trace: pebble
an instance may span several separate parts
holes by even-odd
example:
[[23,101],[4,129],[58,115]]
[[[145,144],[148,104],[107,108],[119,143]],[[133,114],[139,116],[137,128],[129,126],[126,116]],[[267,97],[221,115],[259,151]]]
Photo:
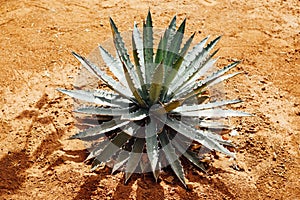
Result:
[[233,130],[228,134],[231,136],[237,136],[238,134],[239,133],[235,130]]
[[192,190],[194,187],[192,183],[187,183],[186,185],[188,190]]
[[172,188],[169,192],[170,195],[174,195],[175,194],[175,190],[173,189]]
[[277,157],[277,155],[274,151],[273,156],[273,161],[276,161]]
[[267,82],[263,80],[261,80],[259,81],[263,84],[267,84]]
[[168,183],[173,183],[174,177],[170,176],[165,179],[164,180]]

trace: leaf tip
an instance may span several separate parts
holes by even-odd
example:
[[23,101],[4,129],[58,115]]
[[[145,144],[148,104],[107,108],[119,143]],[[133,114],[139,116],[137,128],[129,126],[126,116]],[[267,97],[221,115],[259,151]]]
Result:
[[192,33],[191,38],[195,38],[194,37],[196,33],[197,32],[193,32],[193,35]]
[[81,60],[85,58],[84,57],[80,55],[73,51],[71,53],[76,59],[80,60],[81,58]]
[[71,140],[76,139],[75,135],[68,137],[67,140]]

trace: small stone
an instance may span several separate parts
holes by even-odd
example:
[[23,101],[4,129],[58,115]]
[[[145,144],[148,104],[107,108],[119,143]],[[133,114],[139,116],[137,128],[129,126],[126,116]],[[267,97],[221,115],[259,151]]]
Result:
[[237,136],[238,134],[239,133],[235,130],[233,130],[228,134],[231,136]]
[[194,187],[192,183],[187,183],[186,185],[188,190],[193,190]]
[[274,151],[273,156],[273,161],[276,161],[277,155]]
[[168,183],[173,183],[174,177],[170,176],[165,179],[164,180]]
[[237,164],[232,164],[230,167],[237,171],[246,171],[244,169]]
[[260,80],[260,81],[262,84],[266,84],[267,82],[264,80]]
[[175,190],[173,189],[172,188],[169,192],[170,195],[174,195],[175,194]]

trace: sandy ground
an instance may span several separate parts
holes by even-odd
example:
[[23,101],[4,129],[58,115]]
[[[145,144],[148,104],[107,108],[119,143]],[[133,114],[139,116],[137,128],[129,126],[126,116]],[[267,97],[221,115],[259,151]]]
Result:
[[[124,1],[87,1],[71,0],[35,1],[31,0],[21,1],[1,1],[0,8],[0,109],[0,199],[158,199],[289,199],[293,200],[300,199],[300,145],[299,141],[300,125],[300,61],[300,4],[298,0],[239,1],[235,0],[197,1],[138,1],[134,0]],[[133,21],[142,22],[150,6],[152,11],[155,27],[164,28],[175,13],[180,20],[187,16],[187,33],[197,32],[195,40],[199,41],[207,35],[215,36],[224,35],[218,46],[220,59],[218,63],[220,67],[234,60],[243,60],[238,69],[246,73],[226,82],[225,91],[228,98],[241,98],[246,102],[234,108],[252,113],[256,117],[231,119],[232,125],[236,127],[240,134],[232,139],[237,146],[237,161],[235,162],[219,154],[214,160],[207,175],[187,166],[186,174],[191,190],[187,192],[171,172],[163,173],[157,185],[149,175],[134,175],[128,185],[124,185],[122,172],[111,176],[109,167],[94,173],[89,172],[90,166],[81,162],[88,156],[84,146],[80,141],[66,139],[75,132],[71,99],[55,91],[56,88],[71,88],[80,66],[69,52],[74,51],[87,56],[98,44],[111,37],[108,16],[113,18],[121,31],[129,31],[132,27]],[[237,163],[239,170],[231,168]]]

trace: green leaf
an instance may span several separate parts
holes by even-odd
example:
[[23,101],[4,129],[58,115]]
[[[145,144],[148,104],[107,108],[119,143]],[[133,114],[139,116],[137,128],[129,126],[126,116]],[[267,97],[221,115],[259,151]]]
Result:
[[[114,42],[117,52],[122,64],[125,75],[128,85],[132,92],[132,86],[130,85],[134,85],[136,89],[135,90],[141,89],[141,84],[136,71],[135,72],[134,66],[131,62],[126,48],[122,38],[113,20],[110,17],[110,22],[114,40]],[[130,77],[130,79],[127,78]],[[134,95],[136,98],[135,94]]]
[[165,88],[162,94],[163,98],[167,92],[167,87],[168,89],[169,85],[176,74],[179,66],[178,65],[174,65],[176,61],[180,56],[180,48],[184,34],[186,19],[184,19],[171,41],[170,46],[167,50],[163,64],[164,64],[165,70],[168,75],[165,80],[164,84]]
[[168,82],[172,82],[172,81],[177,74],[177,73],[181,66],[184,60],[184,56],[185,56],[192,42],[195,35],[195,32],[186,42],[183,47],[180,51],[179,56],[174,64],[173,69],[174,69],[176,73],[175,73],[170,77],[170,81]]
[[204,128],[216,130],[218,129],[219,130],[231,130],[231,127],[229,125],[221,124],[223,123],[214,122],[210,122],[207,120],[201,120],[199,123],[199,127]]
[[170,165],[176,175],[185,187],[187,188],[185,181],[184,171],[179,159],[179,156],[176,154],[175,149],[169,139],[167,134],[164,131],[158,135],[160,141],[162,146],[162,150],[163,150]]
[[110,54],[101,46],[99,46],[99,50],[101,54],[102,58],[106,65],[116,78],[118,79],[120,83],[126,87],[128,86],[124,75],[124,71],[122,69],[122,64],[117,60]]
[[133,102],[129,100],[128,100],[117,94],[108,91],[102,90],[87,91],[85,90],[71,90],[61,89],[57,89],[58,91],[63,93],[71,97],[88,102],[97,104],[105,106],[116,107],[120,107],[127,106]]
[[148,125],[147,123],[145,126],[146,142],[146,147],[147,153],[151,166],[152,171],[155,178],[157,181],[158,176],[157,175],[157,167],[159,155],[158,150],[157,131],[157,124],[155,119],[153,118],[151,118],[151,120]]
[[129,157],[129,152],[125,150],[124,150],[120,152],[117,159],[115,164],[114,165],[112,170],[112,174],[121,167],[128,161]]
[[146,84],[150,84],[152,74],[153,74],[154,67],[153,58],[153,32],[152,19],[151,14],[149,9],[149,11],[146,20],[147,21],[143,23],[143,35],[144,53],[144,57],[146,81],[145,82]]
[[145,69],[144,58],[144,54],[143,49],[144,49],[143,45],[143,41],[142,39],[136,23],[134,23],[134,26],[132,36],[133,54],[134,59],[136,67],[136,71],[142,87],[143,90],[144,88],[143,92],[146,92],[144,87],[143,89],[143,87],[145,83]]
[[168,80],[166,80],[164,85],[166,89],[163,93],[163,101],[167,98],[165,97],[168,92],[170,85],[174,79],[178,74],[178,70],[179,70],[184,60],[184,57],[188,50],[191,44],[195,34],[193,34],[187,41],[184,46],[181,50],[178,56],[174,59],[174,64],[173,62],[172,70],[168,73],[169,75],[165,78]]
[[[187,112],[185,111],[179,112],[178,115],[184,116],[195,117],[207,117],[211,118],[218,117],[225,117],[242,116],[252,116],[252,115],[247,113],[233,110],[215,109],[205,109],[205,110],[187,111]],[[178,114],[176,112],[175,115],[177,115]]]
[[[76,115],[76,126],[78,125],[79,128],[82,127],[86,129],[94,126],[99,125],[99,122],[108,121],[112,119],[112,117],[110,116],[79,116],[77,117]],[[92,137],[86,140],[93,140],[98,137],[96,136],[97,137]]]
[[86,159],[84,160],[87,161],[91,159],[94,158],[99,155],[102,151],[104,147],[108,145],[108,143],[110,143],[109,139],[106,138],[106,139],[98,144],[97,145],[91,152],[90,150],[90,153]]
[[111,28],[113,35],[115,47],[119,56],[120,60],[124,63],[127,69],[129,70],[133,68],[134,68],[133,64],[131,63],[130,58],[128,54],[127,49],[126,50],[125,44],[117,27],[116,26],[116,25],[112,19],[113,18],[110,18],[110,22]]
[[[129,140],[131,136],[124,132],[120,132],[112,139],[110,143],[109,143],[104,147],[102,151],[95,159],[99,162],[103,162],[103,163],[108,161],[111,157],[119,151],[120,151],[122,146]],[[92,171],[95,169],[93,166]]]
[[188,138],[196,141],[208,148],[212,150],[216,150],[227,155],[234,157],[234,153],[231,152],[216,141],[207,136],[210,133],[199,130],[194,129],[194,128],[187,125],[182,122],[168,117],[164,120],[157,118],[158,119],[163,121],[163,122],[174,130],[180,133],[184,136]]
[[178,94],[178,97],[185,98],[189,98],[199,94],[200,93],[204,91],[207,87],[212,86],[225,80],[240,74],[240,72],[232,73],[234,74],[224,75],[227,71],[228,71],[233,68],[238,64],[240,63],[239,61],[237,62],[235,62],[214,73],[210,76],[205,79],[206,80],[200,81],[194,84],[194,88],[193,91],[186,93],[188,94],[184,93]]
[[[212,69],[215,65],[216,61],[217,63],[218,58],[216,59],[212,59],[212,56],[214,55],[210,55],[206,60],[199,64],[203,66],[199,68],[199,69],[194,72],[193,73],[182,85],[176,92],[179,93],[185,90],[189,90],[193,89],[194,86],[196,81],[200,78],[204,77],[208,71]],[[197,63],[196,65],[198,65]]]
[[157,51],[155,57],[155,63],[157,64],[162,63],[162,62],[164,58],[165,50],[166,46],[166,42],[167,42],[165,38],[163,37],[161,37],[160,40]]
[[137,107],[133,106],[132,106],[128,108],[108,108],[104,107],[86,106],[82,106],[84,107],[80,107],[75,110],[74,111],[74,112],[81,113],[96,115],[111,116],[119,116],[128,114],[135,108]]
[[165,58],[167,51],[167,50],[170,46],[176,32],[176,16],[174,16],[170,23],[169,27],[165,31],[163,37],[161,37],[158,47],[155,59],[155,63],[157,64],[162,63],[162,62]]
[[115,119],[117,120],[113,120],[106,122],[104,122],[100,125],[87,129],[84,130],[70,137],[72,138],[69,139],[82,139],[82,140],[89,137],[93,137],[95,136],[99,137],[104,136],[104,133],[106,133],[110,131],[115,130],[119,128],[124,126],[130,122],[128,121],[123,121],[119,120]]
[[196,33],[193,33],[186,42],[183,47],[180,51],[179,55],[182,57],[184,57],[188,51],[189,48],[194,38],[195,34]]
[[172,41],[176,33],[176,16],[174,16],[170,23],[168,28],[165,32],[164,35],[165,40],[166,38],[166,45],[164,50],[167,50],[165,51],[169,50],[172,43]]
[[199,94],[206,90],[206,88],[211,87],[223,81],[231,78],[235,76],[240,74],[240,72],[230,74],[221,76],[216,78],[209,81],[203,80],[205,81],[201,81],[198,83],[196,83],[196,85],[193,91],[187,94],[184,98],[189,98]]
[[180,106],[181,106],[184,101],[184,99],[179,99],[171,101],[170,102],[165,104],[161,107],[159,107],[153,110],[153,112],[159,115],[161,114],[168,113],[173,110]]
[[164,60],[164,64],[166,67],[170,67],[170,70],[167,71],[171,71],[174,60],[176,59],[179,53],[180,48],[182,41],[184,33],[186,21],[186,19],[184,19],[182,23],[176,32],[174,36],[171,41],[170,46],[167,50],[167,52]]
[[136,138],[135,142],[134,143],[132,151],[130,152],[128,161],[126,166],[125,175],[125,183],[127,183],[127,182],[131,176],[133,174],[139,163],[143,154],[143,149],[145,144],[145,140],[142,138]]
[[193,164],[201,170],[206,173],[206,169],[203,163],[199,161],[199,159],[195,153],[191,151],[187,150],[184,154],[183,152],[183,156],[186,158]]
[[[181,84],[177,86],[176,85],[177,89],[171,91],[174,93],[179,93],[183,90],[179,90],[187,85],[187,84],[192,83],[196,80],[202,76],[213,66],[216,61],[217,60],[211,60],[211,58],[219,51],[217,50],[210,55],[209,54],[209,53],[214,47],[220,39],[220,37],[217,37],[216,39],[211,42],[200,52],[196,55],[195,59],[191,61],[187,67],[187,70],[182,74],[181,79],[177,80],[176,84],[177,83]],[[184,90],[188,90],[190,89],[186,89]]]
[[209,37],[207,37],[204,39],[199,43],[195,46],[193,48],[184,58],[184,60],[181,67],[179,68],[178,72],[173,80],[172,84],[170,86],[170,91],[174,91],[177,88],[186,80],[190,73],[189,72],[189,71],[191,67],[191,63],[198,57],[201,52],[203,52],[204,45],[205,45]]
[[139,91],[136,87],[133,82],[133,80],[130,73],[128,72],[126,67],[123,64],[123,69],[125,73],[125,75],[128,85],[136,100],[141,107],[146,107],[146,103],[142,97]]
[[149,172],[150,168],[151,169],[150,163],[146,154],[143,154],[139,163],[139,166],[141,170],[140,172],[142,173],[146,173]]
[[107,104],[101,104],[103,105],[113,107],[126,107],[133,103],[133,102],[127,99],[126,99],[119,95],[111,91],[105,90],[95,90],[94,92],[93,90],[93,95],[97,98],[106,103]]
[[73,52],[71,53],[79,60],[82,65],[92,73],[102,80],[108,87],[119,94],[123,97],[127,99],[135,101],[131,98],[131,92],[125,87],[115,80],[109,76],[99,68],[95,65],[83,57]]
[[241,74],[241,72],[236,72],[231,74],[225,75],[224,75],[213,80],[205,82],[206,86],[206,87],[210,87],[224,81],[225,80],[229,79],[237,75]]
[[213,140],[214,140],[223,145],[230,146],[230,147],[234,147],[234,146],[230,140],[224,140],[221,135],[217,134],[214,132],[210,130],[206,130],[208,131],[203,131],[203,134],[204,132],[207,136],[208,137]]
[[[197,133],[198,134],[206,136],[204,137],[208,137],[213,140],[214,140],[223,145],[230,146],[234,146],[231,142],[230,140],[226,140],[220,135],[216,133],[220,133],[224,130],[229,130],[231,129],[230,126],[223,124],[223,123],[207,119],[203,120],[200,120],[194,117],[193,117],[189,119],[186,117],[185,117],[180,120],[186,125],[189,126],[194,129]],[[201,128],[206,128],[204,129],[198,129],[198,127]]]
[[156,103],[159,99],[161,92],[164,76],[164,68],[163,64],[159,64],[156,69],[152,77],[152,79],[149,94],[150,101],[152,105]]
[[234,62],[224,67],[223,69],[219,70],[211,75],[212,76],[207,77],[204,82],[206,82],[207,83],[217,79],[218,78],[223,75],[230,70],[238,65],[241,61],[237,61],[235,62]]
[[177,140],[176,139],[175,137],[172,141],[172,143],[176,149],[177,150],[186,158],[197,167],[204,172],[206,172],[206,170],[203,164],[203,163],[200,162],[199,159],[196,154],[191,151],[188,150],[184,148],[182,144],[181,145],[181,141]]
[[74,52],[71,52],[74,57],[82,64],[82,66],[86,68],[87,70],[98,78],[104,81],[105,82],[107,81],[103,80],[103,75],[104,73],[98,66],[94,65],[91,63],[85,58]]
[[93,92],[89,91],[81,90],[71,90],[61,89],[57,89],[58,91],[63,93],[73,98],[74,98],[88,102],[102,105],[107,106],[111,106],[112,104],[95,97]]
[[232,104],[240,103],[243,101],[239,100],[224,100],[222,101],[212,102],[204,104],[192,105],[184,105],[173,110],[175,112],[186,112],[199,110],[208,109],[219,107]]
[[[197,134],[195,137],[195,141],[199,142],[200,143],[211,150],[215,150],[220,152],[231,157],[235,158],[235,154],[231,152],[227,149],[218,141],[214,139],[211,138],[213,137],[208,137],[208,139],[203,139],[203,135],[206,135],[204,134]],[[200,133],[200,131],[197,132]],[[231,146],[230,144],[229,146]]]
[[140,127],[141,126],[137,123],[131,122],[128,124],[123,128],[122,127],[122,131],[127,133],[129,135],[133,137],[134,136],[136,136],[137,132],[137,131]]
[[184,99],[178,99],[174,101],[172,101],[164,105],[163,108],[166,112],[169,112],[175,109],[180,106],[181,106],[184,101]]
[[148,116],[147,112],[143,109],[138,109],[138,110],[128,113],[124,114],[121,116],[121,120],[125,120],[136,121],[141,120],[147,117]]
[[101,164],[102,164],[104,163],[96,159],[94,159],[92,163],[92,166],[90,170],[92,172],[96,170]]

